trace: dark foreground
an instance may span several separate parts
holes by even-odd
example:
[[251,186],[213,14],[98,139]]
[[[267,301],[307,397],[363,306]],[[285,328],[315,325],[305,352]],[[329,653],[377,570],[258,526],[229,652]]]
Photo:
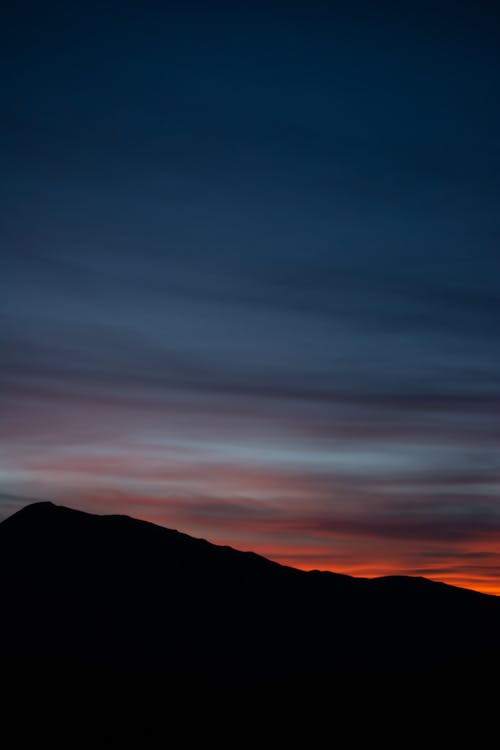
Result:
[[305,572],[282,566],[255,555],[219,546],[125,516],[98,516],[39,502],[20,511],[0,524],[0,567],[2,573],[0,638],[4,673],[38,675],[59,673],[108,676],[147,675],[161,679],[182,678],[277,681],[304,674],[335,682],[340,677],[418,676],[437,680],[471,673],[496,679],[500,665],[500,599],[418,578],[357,579],[329,573]]

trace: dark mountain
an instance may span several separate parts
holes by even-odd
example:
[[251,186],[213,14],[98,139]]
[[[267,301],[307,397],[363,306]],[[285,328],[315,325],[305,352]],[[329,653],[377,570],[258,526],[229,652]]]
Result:
[[392,577],[370,580],[319,572],[308,573],[274,563],[260,556],[220,546],[126,516],[97,516],[46,503],[36,503],[23,509],[0,524],[0,553],[2,617],[0,626],[3,667],[23,670],[102,670],[106,672],[208,675],[235,677],[276,677],[307,673],[312,675],[365,674],[461,673],[465,670],[494,671],[500,666],[500,599],[419,578]]

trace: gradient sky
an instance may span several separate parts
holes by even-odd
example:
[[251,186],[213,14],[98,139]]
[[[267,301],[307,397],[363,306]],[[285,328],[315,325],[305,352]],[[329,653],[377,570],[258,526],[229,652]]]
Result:
[[500,148],[500,26],[494,3],[470,2],[147,2],[11,3],[1,18],[2,88],[0,334],[0,519],[33,500],[47,499],[89,511],[126,513],[305,568],[323,568],[360,575],[416,574],[500,593]]

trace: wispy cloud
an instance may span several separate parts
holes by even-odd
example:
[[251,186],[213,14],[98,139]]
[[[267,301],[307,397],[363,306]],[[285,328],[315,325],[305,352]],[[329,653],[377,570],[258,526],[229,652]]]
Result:
[[100,25],[92,24],[87,4],[75,2],[63,19],[52,9],[32,10],[28,27],[21,7],[9,14],[2,53],[13,78],[4,91],[5,184],[0,285],[0,514],[6,515],[30,499],[42,497],[97,511],[128,512],[200,535],[262,551],[281,560],[363,574],[424,571],[490,586],[496,573],[493,546],[498,537],[500,372],[499,219],[499,59],[492,17],[482,4],[452,14],[420,7],[408,25],[401,15],[380,7],[375,25],[370,12],[311,2],[305,15],[292,3],[283,15],[271,2],[259,9],[236,3],[230,13],[199,7],[194,17],[181,3],[151,11],[99,8]]

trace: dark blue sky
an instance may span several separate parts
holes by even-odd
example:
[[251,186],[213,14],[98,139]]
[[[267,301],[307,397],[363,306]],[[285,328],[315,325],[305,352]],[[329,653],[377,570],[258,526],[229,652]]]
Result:
[[1,516],[41,496],[97,511],[120,510],[299,564],[365,573],[416,572],[500,591],[500,458],[500,279],[499,16],[492,3],[270,3],[61,3],[12,4],[2,15],[2,137],[0,437]]

